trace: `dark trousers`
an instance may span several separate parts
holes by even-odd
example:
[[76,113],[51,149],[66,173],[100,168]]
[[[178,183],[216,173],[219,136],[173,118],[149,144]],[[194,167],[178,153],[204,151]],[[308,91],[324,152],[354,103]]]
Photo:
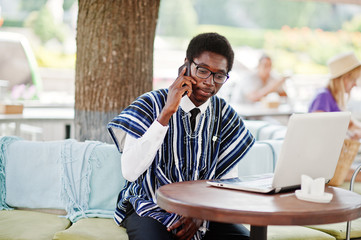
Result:
[[[155,219],[148,217],[141,217],[137,215],[133,210],[123,221],[123,226],[127,229],[127,233],[129,237],[129,240],[174,240],[173,234],[170,232],[168,232],[166,227]],[[210,222],[209,229],[203,239],[204,240],[249,240],[249,232],[243,225],[235,224],[220,223],[216,222]]]

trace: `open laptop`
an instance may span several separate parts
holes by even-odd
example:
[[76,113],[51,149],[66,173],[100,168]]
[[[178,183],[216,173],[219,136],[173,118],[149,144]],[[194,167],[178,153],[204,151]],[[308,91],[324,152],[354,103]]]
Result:
[[327,183],[333,177],[347,131],[351,115],[349,112],[324,112],[320,113],[314,113],[292,114],[289,120],[286,135],[284,139],[276,165],[274,173],[236,178],[228,179],[209,180],[207,183],[213,186],[264,193],[285,191],[299,188],[301,184],[301,175],[304,174],[313,178],[324,177]]

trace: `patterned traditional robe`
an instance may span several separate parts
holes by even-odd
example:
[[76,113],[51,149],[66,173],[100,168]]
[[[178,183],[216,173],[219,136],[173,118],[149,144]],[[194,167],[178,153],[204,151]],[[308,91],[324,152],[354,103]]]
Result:
[[[207,109],[201,116],[194,132],[192,133],[188,114],[179,107],[176,113],[171,117],[167,134],[150,167],[135,182],[127,182],[124,188],[120,193],[114,219],[119,225],[125,217],[126,207],[129,201],[138,215],[153,217],[168,227],[177,220],[179,216],[162,210],[156,203],[156,190],[163,185],[175,182],[192,180],[220,178],[239,162],[254,143],[254,139],[237,114],[223,99],[213,96]],[[144,94],[137,99],[108,124],[108,129],[119,150],[122,150],[120,145],[122,140],[117,137],[113,128],[119,128],[137,138],[141,137],[158,117],[166,102],[168,89],[161,89]],[[202,233],[198,232],[194,239],[200,239]]]

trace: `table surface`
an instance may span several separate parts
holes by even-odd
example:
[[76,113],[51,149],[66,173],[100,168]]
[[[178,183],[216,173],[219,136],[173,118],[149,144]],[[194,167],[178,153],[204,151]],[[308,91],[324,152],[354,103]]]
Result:
[[242,117],[247,119],[249,118],[253,118],[269,116],[289,116],[293,114],[294,113],[301,113],[305,112],[305,108],[296,107],[292,107],[288,104],[281,104],[279,107],[275,108],[270,108],[265,106],[261,103],[256,103],[254,104],[244,104],[232,105],[232,106],[238,114]]
[[170,212],[174,212],[184,216],[221,222],[238,223],[250,224],[254,226],[281,225],[300,225],[323,224],[341,222],[355,219],[361,217],[361,195],[344,189],[326,186],[325,191],[333,194],[333,198],[330,203],[317,203],[304,201],[297,199],[294,192],[275,194],[263,194],[213,187],[207,184],[205,180],[182,182],[165,185],[158,189],[157,194],[157,204],[164,209]]
[[73,120],[74,118],[74,109],[72,108],[42,108],[38,107],[40,108],[24,108],[23,113],[21,114],[0,114],[0,121],[17,121],[22,120],[20,121],[29,120]]

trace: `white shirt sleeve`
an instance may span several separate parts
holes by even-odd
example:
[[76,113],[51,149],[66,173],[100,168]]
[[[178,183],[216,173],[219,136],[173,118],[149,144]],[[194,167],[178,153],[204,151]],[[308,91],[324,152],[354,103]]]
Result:
[[[158,121],[154,121],[148,129],[141,138],[136,138],[129,134],[126,134],[121,160],[122,169],[122,173],[125,179],[129,181],[134,181],[142,174],[147,170],[152,163],[156,154],[164,140],[164,138],[167,132],[169,127],[161,125]],[[238,167],[237,165],[221,178],[231,178],[238,177]]]
[[127,134],[125,140],[124,147],[121,159],[122,169],[122,173],[125,179],[129,181],[134,181],[142,174],[147,170],[152,163],[157,152],[163,142],[169,127],[161,125],[158,121],[154,121],[142,137],[136,138],[129,134]]

